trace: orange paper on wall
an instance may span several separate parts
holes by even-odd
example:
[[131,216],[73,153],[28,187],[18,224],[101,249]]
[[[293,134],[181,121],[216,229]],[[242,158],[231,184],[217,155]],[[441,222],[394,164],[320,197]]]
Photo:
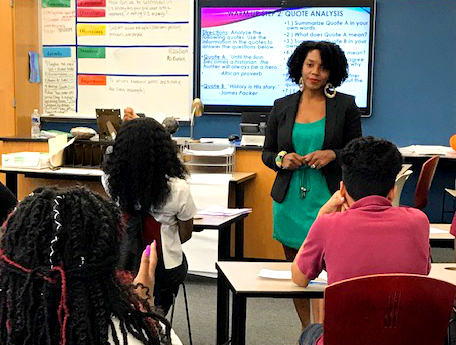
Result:
[[78,84],[81,85],[106,85],[106,76],[100,75],[79,75],[78,78]]

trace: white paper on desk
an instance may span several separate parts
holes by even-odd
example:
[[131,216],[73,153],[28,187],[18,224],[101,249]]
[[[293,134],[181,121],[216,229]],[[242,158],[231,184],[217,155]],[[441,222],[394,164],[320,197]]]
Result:
[[63,163],[63,153],[65,148],[69,146],[74,142],[76,138],[72,138],[71,140],[67,142],[68,138],[66,134],[62,134],[57,136],[54,138],[49,138],[48,140],[50,160],[50,165],[53,167],[60,167]]
[[204,150],[194,150],[185,148],[183,151],[183,154],[191,155],[206,156],[216,157],[219,156],[231,156],[234,152],[235,149],[233,145],[233,147],[229,147],[225,149],[219,150],[208,151]]
[[85,176],[83,175],[92,176],[100,176],[100,178],[103,174],[103,171],[99,169],[95,169],[77,168],[61,168],[59,169],[54,171],[55,174],[66,174],[80,176]]
[[399,148],[400,152],[404,155],[408,154],[427,155],[444,155],[456,152],[451,148],[452,147],[433,145],[410,145],[410,146]]
[[244,214],[253,212],[251,208],[228,208],[220,206],[214,206],[198,211],[197,215],[218,216],[232,216]]
[[284,271],[273,270],[265,269],[261,269],[257,276],[259,276],[263,278],[278,279],[282,279],[291,280],[291,272],[290,270]]
[[[215,261],[217,261],[218,251],[218,242],[219,232],[216,230],[205,230],[205,231],[193,233],[192,238],[187,242],[183,246],[189,265],[189,272],[193,274],[216,277]],[[192,174],[188,181],[192,195],[198,210],[203,209],[216,205],[228,206],[229,182],[231,178],[231,174]]]
[[203,143],[209,143],[220,144],[224,144],[229,145],[230,143],[228,139],[226,138],[200,138],[200,142]]
[[439,234],[437,233],[447,234],[450,232],[448,231],[436,228],[430,227],[430,233],[433,234]]
[[[261,269],[259,273],[258,272],[258,276],[265,278],[276,279],[280,279],[291,280],[292,276],[291,277],[291,272],[290,270],[284,271],[273,270],[267,269]],[[325,281],[327,281],[327,273],[324,269],[317,278],[319,278]]]

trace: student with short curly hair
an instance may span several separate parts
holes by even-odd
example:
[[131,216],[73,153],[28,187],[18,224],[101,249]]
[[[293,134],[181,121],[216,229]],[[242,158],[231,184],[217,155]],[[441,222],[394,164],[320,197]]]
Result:
[[[321,209],[292,265],[292,277],[294,282],[301,286],[307,286],[310,280],[315,279],[324,268],[327,272],[329,285],[340,281],[365,275],[399,273],[427,275],[430,271],[429,219],[421,210],[407,207],[393,207],[391,203],[395,194],[395,179],[401,168],[402,157],[396,146],[388,141],[371,137],[355,138],[341,152],[342,178],[339,189]],[[323,345],[322,325],[314,324],[302,333],[299,345]]]
[[153,272],[157,259],[154,245],[150,253],[143,253],[141,271],[143,275],[136,278],[133,285],[121,282],[122,275],[117,275],[116,268],[120,250],[120,240],[123,230],[120,226],[120,210],[113,202],[80,187],[68,190],[38,189],[22,201],[3,227],[0,243],[0,344],[58,345],[107,344],[182,344],[176,339],[171,340],[169,322],[151,307],[145,298],[151,298],[146,293],[148,289],[153,289]]
[[140,256],[145,244],[156,239],[159,259],[156,272],[155,303],[166,315],[181,284],[184,280],[188,269],[187,261],[180,245],[191,238],[196,207],[192,198],[189,186],[186,181],[187,171],[177,156],[176,148],[169,134],[160,123],[150,118],[136,118],[123,124],[104,166],[105,175],[102,180],[106,191],[119,205],[128,218],[126,236],[123,242],[124,254],[121,264],[123,268],[135,271],[138,266]]
[[[338,188],[341,175],[341,169],[338,160],[341,150],[351,139],[361,136],[361,126],[360,113],[353,97],[334,90],[348,77],[348,66],[346,57],[338,45],[328,42],[303,41],[295,50],[288,60],[288,73],[291,80],[300,85],[300,91],[276,100],[269,116],[262,156],[265,165],[277,172],[276,178],[271,193],[273,200],[273,237],[283,245],[286,260],[292,261],[305,238],[320,208]],[[307,299],[294,299],[295,305],[304,328],[310,321],[310,305]]]

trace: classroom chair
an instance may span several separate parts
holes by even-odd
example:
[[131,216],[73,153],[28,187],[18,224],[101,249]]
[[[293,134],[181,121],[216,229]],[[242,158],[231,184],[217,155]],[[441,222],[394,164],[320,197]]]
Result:
[[427,206],[428,202],[429,190],[431,186],[437,166],[439,160],[439,156],[433,156],[424,163],[421,170],[416,187],[415,191],[414,200],[414,207],[419,209],[423,209]]
[[392,201],[392,205],[395,206],[399,206],[400,204],[400,199],[403,188],[405,183],[413,172],[414,171],[408,170],[402,174],[397,176],[395,184],[396,188],[396,192],[394,200]]
[[442,345],[446,337],[456,292],[456,286],[446,282],[420,275],[400,274],[389,274],[385,275],[374,275],[345,280],[328,286],[325,291],[324,345],[401,345],[405,344],[424,345]]
[[[184,283],[181,283],[181,285],[183,290],[183,294],[185,307],[186,312],[187,324],[189,336],[189,345],[193,345],[192,339],[192,335],[191,330],[189,313],[188,302],[187,297],[186,288]],[[174,296],[173,303],[171,309],[170,323],[172,327],[174,314],[176,298],[176,296]]]

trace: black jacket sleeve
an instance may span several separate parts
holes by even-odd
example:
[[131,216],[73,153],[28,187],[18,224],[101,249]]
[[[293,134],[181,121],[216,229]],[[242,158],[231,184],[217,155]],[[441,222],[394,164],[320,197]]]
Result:
[[[346,146],[351,140],[362,136],[361,115],[360,111],[355,102],[354,97],[350,97],[350,103],[347,108],[345,112],[345,119],[343,131],[343,146]],[[336,155],[336,160],[340,165],[340,156],[343,149],[333,149]]]
[[275,171],[279,170],[275,162],[275,158],[278,154],[277,133],[277,115],[275,115],[276,111],[276,102],[274,102],[274,106],[269,114],[267,123],[265,139],[263,147],[262,156],[262,160],[265,165]]
[[5,186],[1,183],[0,184],[0,224],[2,224],[6,219],[9,213],[13,210],[17,203],[17,200],[13,193]]

